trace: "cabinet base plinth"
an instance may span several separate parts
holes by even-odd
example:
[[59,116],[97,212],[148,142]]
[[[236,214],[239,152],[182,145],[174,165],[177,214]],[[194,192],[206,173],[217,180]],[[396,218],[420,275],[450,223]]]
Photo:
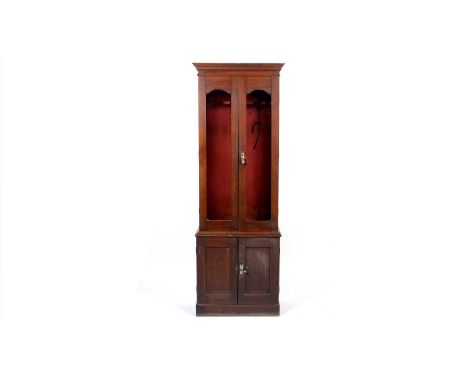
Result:
[[280,313],[280,304],[264,305],[237,305],[215,304],[196,304],[196,316],[234,316],[243,315],[266,316],[278,316]]

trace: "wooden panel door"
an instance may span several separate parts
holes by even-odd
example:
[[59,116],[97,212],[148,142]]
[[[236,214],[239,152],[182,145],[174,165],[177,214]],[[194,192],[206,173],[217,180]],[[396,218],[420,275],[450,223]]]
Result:
[[238,300],[239,304],[278,304],[279,284],[279,239],[275,238],[241,238],[239,241],[239,273],[242,264],[247,273],[239,274],[239,281]]
[[238,77],[209,77],[199,76],[199,164],[200,230],[227,231],[238,228],[238,92]]
[[237,239],[233,238],[217,237],[199,237],[197,240],[197,298],[199,304],[237,304],[237,274],[236,270],[237,262]]
[[243,77],[239,85],[239,217],[239,226],[241,230],[250,231],[264,231],[277,230],[278,210],[277,206],[278,198],[278,84],[277,77]]

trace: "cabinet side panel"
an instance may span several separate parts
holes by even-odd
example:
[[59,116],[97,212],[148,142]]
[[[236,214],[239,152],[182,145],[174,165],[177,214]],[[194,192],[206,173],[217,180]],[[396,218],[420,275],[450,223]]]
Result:
[[206,229],[207,200],[206,193],[207,195],[206,181],[207,177],[206,156],[206,108],[205,77],[199,75],[198,79],[199,85],[198,93],[199,115],[199,226],[200,230]]
[[274,76],[272,79],[272,94],[271,125],[271,224],[270,228],[273,230],[278,230],[278,214],[279,184],[279,76]]

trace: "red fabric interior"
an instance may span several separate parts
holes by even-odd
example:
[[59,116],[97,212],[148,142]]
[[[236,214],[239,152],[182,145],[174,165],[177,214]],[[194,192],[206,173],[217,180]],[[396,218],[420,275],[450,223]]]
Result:
[[271,96],[263,91],[256,90],[247,95],[247,120],[246,133],[247,181],[246,188],[247,220],[269,220],[271,217],[270,201],[271,193]]
[[221,90],[216,90],[207,94],[206,105],[206,143],[207,165],[207,218],[211,220],[231,220],[231,105],[231,95]]

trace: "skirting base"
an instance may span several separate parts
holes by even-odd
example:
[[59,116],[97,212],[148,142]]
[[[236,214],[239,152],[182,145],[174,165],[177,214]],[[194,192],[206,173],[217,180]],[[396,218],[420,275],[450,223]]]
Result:
[[217,304],[219,305],[211,304],[196,304],[196,316],[236,316],[243,315],[266,316],[278,316],[280,313],[280,304],[266,305],[231,305]]

